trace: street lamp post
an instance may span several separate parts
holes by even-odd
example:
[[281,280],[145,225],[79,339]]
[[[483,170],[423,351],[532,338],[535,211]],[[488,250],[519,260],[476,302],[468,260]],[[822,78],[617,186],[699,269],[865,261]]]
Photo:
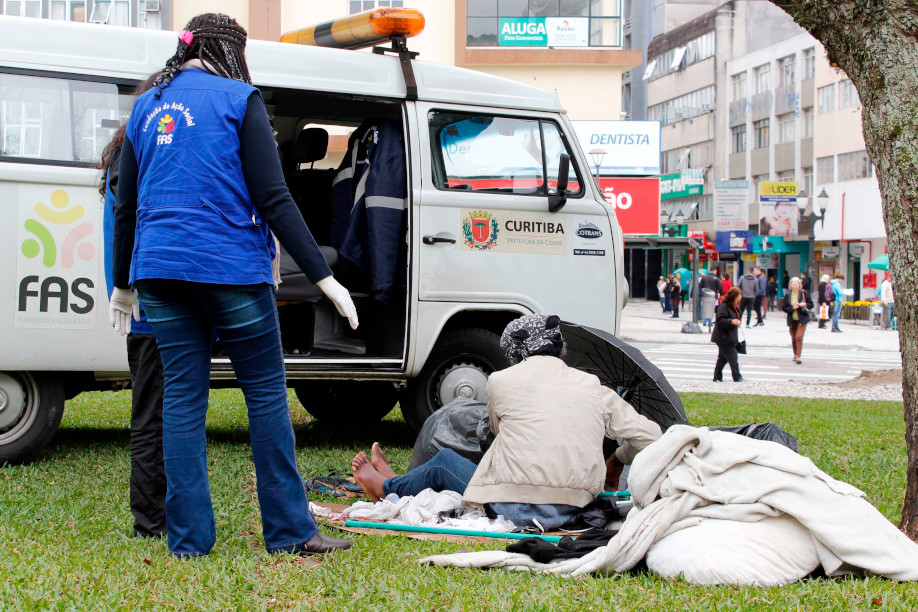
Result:
[[600,171],[602,162],[606,153],[603,149],[594,149],[589,152],[595,166],[595,177],[598,182],[600,175]]
[[798,204],[801,220],[806,220],[809,224],[809,248],[807,269],[807,273],[814,287],[817,283],[815,275],[815,225],[818,220],[824,228],[824,222],[829,199],[829,196],[823,187],[820,194],[815,199],[821,214],[814,213],[816,206],[812,206],[807,214],[806,210],[809,198],[802,190],[798,197]]

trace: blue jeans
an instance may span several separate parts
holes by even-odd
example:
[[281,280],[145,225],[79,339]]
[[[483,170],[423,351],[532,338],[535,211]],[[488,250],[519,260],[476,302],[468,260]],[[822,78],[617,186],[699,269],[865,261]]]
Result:
[[383,491],[386,495],[393,493],[401,497],[406,496],[413,496],[428,488],[433,489],[438,492],[448,490],[463,494],[477,467],[473,462],[459,455],[450,449],[442,449],[429,461],[403,475],[385,480],[383,484]]
[[837,300],[832,303],[833,312],[832,319],[832,327],[837,329],[838,325],[838,321],[840,314],[842,310],[842,302]]
[[894,303],[893,303],[883,305],[884,327],[888,329],[891,327],[894,314]]
[[163,430],[163,450],[167,483],[166,518],[169,550],[180,557],[206,555],[216,542],[215,522],[207,471],[205,421],[208,404],[213,336],[216,330],[230,358],[246,400],[265,544],[269,552],[298,552],[316,533],[316,525],[309,511],[306,489],[296,466],[294,436],[288,410],[285,374],[273,288],[266,284],[237,286],[166,280],[145,280],[138,282],[138,292],[154,330],[164,369]]

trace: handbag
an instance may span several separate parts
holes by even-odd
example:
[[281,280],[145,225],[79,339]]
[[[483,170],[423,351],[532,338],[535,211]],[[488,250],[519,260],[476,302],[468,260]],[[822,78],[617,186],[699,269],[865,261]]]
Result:
[[737,327],[738,336],[738,340],[735,346],[736,349],[739,354],[747,354],[747,347],[745,337],[741,327]]

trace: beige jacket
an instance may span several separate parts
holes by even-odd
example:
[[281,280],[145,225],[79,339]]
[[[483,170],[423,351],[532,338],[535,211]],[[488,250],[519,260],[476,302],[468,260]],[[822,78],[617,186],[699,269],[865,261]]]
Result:
[[508,502],[542,504],[563,504],[582,507],[594,499],[602,490],[606,471],[602,447],[607,426],[613,437],[625,438],[627,443],[615,452],[623,463],[630,464],[636,454],[662,435],[660,426],[639,414],[613,391],[601,385],[596,376],[569,367],[560,359],[548,356],[533,356],[514,366],[492,374],[487,385],[488,406],[491,428],[497,436],[478,466],[463,496],[464,502],[475,503]]

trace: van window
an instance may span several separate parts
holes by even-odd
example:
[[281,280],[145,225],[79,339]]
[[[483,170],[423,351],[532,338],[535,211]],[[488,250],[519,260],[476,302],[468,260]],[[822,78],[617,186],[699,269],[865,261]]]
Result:
[[0,73],[0,159],[24,161],[40,160],[81,165],[92,165],[101,158],[102,151],[130,107],[127,96],[120,96],[117,84]]
[[[531,119],[432,111],[429,116],[434,162],[434,182],[441,189],[529,195],[547,195],[546,190],[556,189],[560,153],[568,150],[556,125],[550,122]],[[581,192],[573,164],[569,189],[573,193]]]

